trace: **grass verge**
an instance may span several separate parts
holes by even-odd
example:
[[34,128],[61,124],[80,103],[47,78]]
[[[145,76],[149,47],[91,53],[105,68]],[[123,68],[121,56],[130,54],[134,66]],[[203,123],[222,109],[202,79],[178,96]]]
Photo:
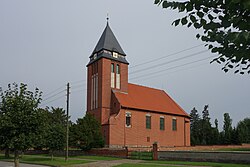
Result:
[[249,167],[249,165],[247,164],[236,164],[226,163],[222,163],[206,162],[193,162],[177,161],[164,161],[158,160],[160,161],[146,161],[145,164],[149,164],[156,165],[156,166],[161,164],[172,165],[179,165],[196,166],[203,166],[220,167]]
[[[37,155],[25,155],[21,157],[20,160],[21,163],[36,164],[52,166],[65,166],[77,164],[80,164],[92,162],[94,161],[91,161],[80,159],[69,158],[67,162],[65,160],[63,157],[55,157],[52,161],[49,156],[41,155],[43,156]],[[0,155],[0,160],[4,161],[8,161],[13,162],[13,156],[7,159],[2,155]]]
[[239,151],[246,152],[250,151],[250,148],[222,148],[220,149],[215,150],[218,151]]
[[[114,166],[117,167],[160,167],[160,164],[141,164],[137,163],[139,164],[129,163],[125,163],[120,165]],[[165,166],[164,164],[164,167],[174,167],[172,165],[170,166]]]
[[106,160],[104,161],[118,160],[123,159],[121,158],[110,157],[100,156],[91,156],[83,155],[81,156],[70,156],[70,158],[84,159],[93,160]]

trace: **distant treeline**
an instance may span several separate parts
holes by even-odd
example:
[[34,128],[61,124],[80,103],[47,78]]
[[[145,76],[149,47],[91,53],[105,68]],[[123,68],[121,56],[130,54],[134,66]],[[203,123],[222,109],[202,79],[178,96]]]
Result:
[[191,145],[210,145],[229,144],[233,144],[250,143],[250,118],[246,118],[243,120],[238,122],[237,126],[236,127],[232,127],[232,120],[230,117],[229,113],[224,113],[223,131],[219,131],[218,126],[218,121],[219,120],[215,119],[213,127],[211,123],[208,109],[208,105],[204,106],[201,117],[195,107],[192,109],[190,114],[191,118],[190,122],[191,130]]

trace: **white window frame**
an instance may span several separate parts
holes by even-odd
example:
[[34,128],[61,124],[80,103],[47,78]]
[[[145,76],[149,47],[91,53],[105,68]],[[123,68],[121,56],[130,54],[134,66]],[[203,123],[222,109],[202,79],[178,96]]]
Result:
[[[131,112],[126,112],[125,117],[125,126],[127,127],[131,127],[131,123],[132,125],[131,120]],[[127,125],[127,121],[126,123],[127,117],[130,117],[130,125]]]

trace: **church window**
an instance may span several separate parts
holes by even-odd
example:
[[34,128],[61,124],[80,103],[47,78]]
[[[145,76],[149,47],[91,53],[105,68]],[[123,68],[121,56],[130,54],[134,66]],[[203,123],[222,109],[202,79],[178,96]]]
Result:
[[116,88],[119,89],[120,89],[120,67],[118,63],[116,66]]
[[93,109],[95,109],[96,95],[96,76],[94,73],[93,78]]
[[95,85],[96,83],[95,87],[96,85],[95,90],[95,94],[96,92],[95,99],[95,108],[98,108],[98,73],[96,74],[96,78]]
[[114,88],[115,86],[115,78],[114,67],[114,63],[111,63],[111,88]]
[[163,116],[161,116],[160,119],[160,130],[165,130],[165,120]]
[[91,81],[92,81],[91,84],[91,111],[94,107],[94,102],[93,104],[94,99],[93,101],[94,91],[94,78],[92,74]]
[[114,63],[111,63],[111,73],[114,73]]
[[114,52],[113,52],[112,56],[115,58],[118,58],[118,53]]
[[116,74],[120,74],[120,67],[118,63],[116,66]]
[[150,115],[146,115],[146,129],[151,129],[151,116]]
[[94,63],[93,62],[92,68],[91,87],[91,110],[98,108],[98,62]]
[[172,129],[173,131],[177,131],[177,119],[174,117],[172,120]]
[[126,127],[131,127],[131,113],[130,112],[126,112]]

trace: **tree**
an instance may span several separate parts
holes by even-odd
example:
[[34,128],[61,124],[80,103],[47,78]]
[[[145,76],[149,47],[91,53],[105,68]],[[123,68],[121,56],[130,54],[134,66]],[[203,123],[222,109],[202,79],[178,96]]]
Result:
[[206,105],[205,104],[204,109],[202,112],[201,128],[201,138],[202,136],[201,144],[204,145],[211,144],[212,142],[212,138],[211,140],[212,134],[212,129],[210,121],[209,113],[208,109],[208,105]]
[[64,110],[61,108],[54,108],[52,107],[51,109],[47,107],[48,108],[43,109],[41,108],[40,107],[38,111],[41,113],[42,120],[43,118],[44,126],[43,130],[41,133],[37,138],[35,145],[35,149],[43,149],[45,148],[49,150],[51,155],[51,160],[53,160],[54,151],[59,150],[63,150],[65,146],[66,136],[66,129],[67,117]]
[[195,107],[191,110],[190,117],[191,117],[190,120],[191,137],[191,145],[195,145],[200,144],[199,135],[200,137],[200,118],[198,112]]
[[41,149],[47,148],[47,142],[46,135],[47,135],[50,123],[49,122],[49,109],[47,106],[45,109],[41,108],[38,108],[37,112],[39,113],[40,117],[41,121],[42,119],[43,126],[42,130],[39,134],[39,135],[36,136],[36,139],[34,145],[34,149],[39,150],[43,150]]
[[244,120],[239,122],[237,125],[237,130],[240,144],[241,143],[250,143],[250,118],[245,118]]
[[235,127],[232,129],[231,136],[231,143],[229,144],[239,144],[240,143],[239,139],[239,135],[238,131]]
[[45,137],[47,142],[46,143],[46,147],[50,150],[51,156],[51,160],[53,160],[54,151],[59,150],[63,150],[65,146],[66,136],[66,132],[67,116],[62,108],[53,108],[53,106],[51,112],[48,112],[48,129],[47,133]]
[[250,5],[250,0],[188,0],[184,2],[180,2],[164,0],[155,0],[155,4],[162,5],[163,8],[169,8],[175,10],[186,13],[186,15],[182,18],[175,20],[172,24],[176,26],[180,24],[185,25],[189,27],[193,26],[194,28],[203,30],[203,34],[198,34],[195,36],[205,42],[207,47],[213,53],[217,53],[218,57],[211,62],[216,62],[224,64],[223,70],[226,72],[230,69],[234,69],[236,73],[244,74],[245,72],[250,73]]
[[91,114],[87,113],[86,114],[84,118],[80,118],[78,119],[76,124],[72,125],[70,128],[70,139],[71,145],[75,146],[83,150],[89,150],[92,148],[104,147],[104,140],[101,133],[101,126],[100,124]]
[[223,128],[224,140],[224,144],[231,144],[232,130],[233,130],[232,127],[232,119],[230,117],[229,113],[224,113],[224,123]]
[[218,119],[214,119],[216,120],[214,122],[215,126],[216,127],[212,128],[212,143],[210,144],[219,144],[219,134],[218,123]]
[[0,136],[1,146],[5,147],[5,149],[9,149],[14,150],[15,155],[14,158],[15,167],[19,167],[19,152],[27,149],[33,146],[35,140],[37,136],[41,132],[43,127],[42,125],[42,121],[39,116],[39,112],[37,112],[37,107],[41,100],[41,93],[37,87],[34,93],[28,90],[26,84],[21,83],[19,88],[19,85],[15,83],[8,85],[8,89],[4,91],[0,89],[1,102],[0,105]]

